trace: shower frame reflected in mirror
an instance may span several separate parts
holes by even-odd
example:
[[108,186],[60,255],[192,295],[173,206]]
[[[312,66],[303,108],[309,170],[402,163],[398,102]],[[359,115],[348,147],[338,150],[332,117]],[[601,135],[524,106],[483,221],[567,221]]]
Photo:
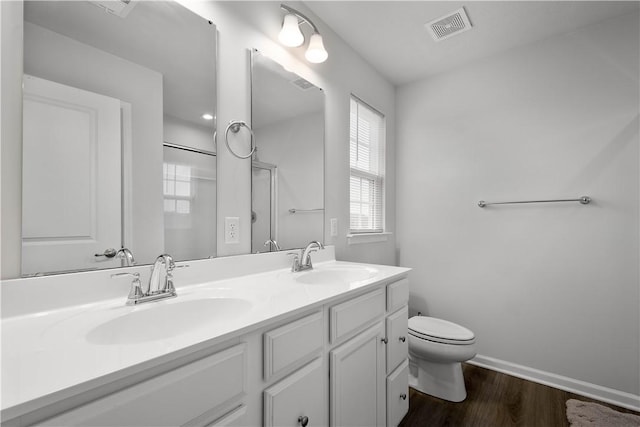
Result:
[[270,241],[277,241],[277,193],[278,173],[277,166],[272,164],[258,161],[252,161],[252,210],[251,214],[252,230],[252,253],[270,252],[278,250],[274,244],[267,243]]

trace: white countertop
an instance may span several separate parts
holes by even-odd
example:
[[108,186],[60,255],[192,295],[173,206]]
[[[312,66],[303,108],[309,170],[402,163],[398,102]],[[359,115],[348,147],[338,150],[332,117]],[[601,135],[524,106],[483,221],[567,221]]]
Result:
[[[125,306],[126,295],[84,304],[37,312],[31,312],[2,319],[2,404],[3,418],[10,419],[72,394],[77,386],[99,378],[108,383],[109,375],[172,353],[202,344],[213,345],[255,329],[277,317],[294,311],[321,305],[332,299],[406,274],[410,269],[389,266],[348,263],[333,260],[318,263],[313,267],[316,274],[330,270],[330,275],[341,269],[363,268],[371,274],[364,279],[357,277],[347,278],[334,285],[301,283],[303,273],[292,273],[288,267],[231,278],[209,281],[181,287],[176,280],[178,298],[134,306]],[[188,303],[182,307],[210,303],[202,301],[223,298],[234,306],[225,312],[222,304],[219,315],[200,317],[195,313],[175,324],[161,316],[161,324],[137,325],[143,330],[131,330],[132,338],[116,343],[106,343],[109,335],[99,334],[101,325],[113,323],[124,315],[145,316],[145,310],[172,310],[171,305]],[[142,341],[136,338],[146,328],[149,332]],[[167,326],[176,329],[165,334]]]

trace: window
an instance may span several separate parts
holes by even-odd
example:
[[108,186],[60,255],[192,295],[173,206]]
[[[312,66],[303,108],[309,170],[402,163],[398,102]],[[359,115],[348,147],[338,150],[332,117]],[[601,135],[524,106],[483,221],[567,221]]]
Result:
[[384,173],[385,165],[384,156],[385,134],[385,121],[383,115],[352,95],[350,109],[350,233],[380,233],[384,231]]

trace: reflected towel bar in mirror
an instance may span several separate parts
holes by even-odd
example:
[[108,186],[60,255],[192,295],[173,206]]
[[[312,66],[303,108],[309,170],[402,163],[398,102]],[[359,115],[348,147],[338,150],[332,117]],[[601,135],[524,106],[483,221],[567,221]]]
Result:
[[478,206],[482,208],[486,206],[492,205],[515,204],[540,203],[570,202],[578,202],[585,205],[591,203],[591,198],[587,196],[583,196],[576,199],[565,199],[543,200],[522,201],[500,202],[486,202],[482,200],[478,202]]
[[324,209],[323,208],[307,209],[300,209],[292,208],[288,211],[292,214],[298,213],[316,212],[324,211]]

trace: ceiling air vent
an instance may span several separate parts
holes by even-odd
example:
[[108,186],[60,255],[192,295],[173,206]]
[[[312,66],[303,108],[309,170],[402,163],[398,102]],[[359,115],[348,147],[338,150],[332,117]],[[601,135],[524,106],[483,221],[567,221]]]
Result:
[[305,79],[300,77],[298,79],[291,81],[292,84],[303,90],[307,90],[316,86],[314,85]]
[[100,7],[106,11],[112,14],[123,18],[127,16],[136,3],[132,0],[88,0],[92,3]]
[[464,8],[461,8],[445,16],[436,19],[425,24],[425,26],[435,41],[440,41],[456,35],[471,29],[471,24]]

